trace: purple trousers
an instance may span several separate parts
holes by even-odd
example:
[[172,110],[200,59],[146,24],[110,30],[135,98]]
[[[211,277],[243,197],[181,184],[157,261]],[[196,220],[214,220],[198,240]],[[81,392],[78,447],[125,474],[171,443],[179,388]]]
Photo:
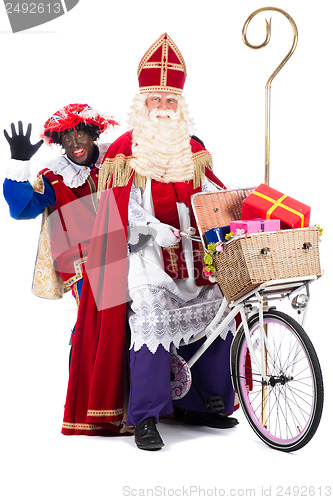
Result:
[[[156,423],[159,417],[173,412],[173,405],[183,409],[208,412],[197,390],[193,384],[185,397],[173,402],[170,393],[170,353],[160,345],[153,355],[145,345],[137,353],[132,349],[130,353],[130,392],[127,419],[127,425],[136,425],[146,418],[153,417]],[[232,385],[230,369],[230,348],[233,338],[230,332],[226,339],[217,338],[193,366],[191,370],[192,376],[205,398],[218,395],[222,397],[225,407],[223,413],[232,414],[234,410],[234,398],[235,394]],[[204,340],[179,348],[178,352],[187,362]]]

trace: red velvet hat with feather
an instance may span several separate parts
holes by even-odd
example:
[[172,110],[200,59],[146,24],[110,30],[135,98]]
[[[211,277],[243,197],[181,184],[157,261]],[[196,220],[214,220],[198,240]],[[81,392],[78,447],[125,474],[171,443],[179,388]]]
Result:
[[159,37],[156,41],[148,50],[143,57],[138,68],[138,74],[140,93],[164,91],[180,95],[183,89],[186,77],[186,68],[184,60],[181,53],[176,45],[166,33]]
[[96,127],[97,134],[99,135],[106,131],[109,126],[119,125],[112,117],[103,116],[86,104],[69,104],[59,110],[50,117],[44,124],[44,130],[41,136],[48,144],[52,144],[54,141],[52,136],[56,133],[59,137],[66,130],[74,129],[81,124]]

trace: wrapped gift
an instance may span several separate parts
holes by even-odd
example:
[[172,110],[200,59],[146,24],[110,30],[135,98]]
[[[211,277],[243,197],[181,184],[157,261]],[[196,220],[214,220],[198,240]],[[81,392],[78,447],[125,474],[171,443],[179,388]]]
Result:
[[280,219],[262,219],[258,218],[258,219],[231,221],[230,226],[230,231],[234,233],[240,231],[244,233],[254,233],[263,232],[276,231],[280,230]]
[[242,219],[252,219],[256,218],[269,219],[280,219],[282,229],[308,227],[310,218],[310,207],[278,191],[273,189],[265,184],[261,184],[243,201],[242,208]]
[[209,243],[213,242],[215,243],[220,242],[224,242],[225,240],[225,235],[229,233],[230,233],[230,227],[229,225],[227,226],[213,228],[205,232],[205,236],[208,244]]
[[257,233],[261,231],[261,223],[259,219],[255,219],[257,220],[241,220],[231,221],[230,224],[230,231],[234,233],[245,234],[246,233]]
[[264,232],[277,231],[281,229],[281,223],[280,219],[253,219],[260,221],[261,227],[261,231]]

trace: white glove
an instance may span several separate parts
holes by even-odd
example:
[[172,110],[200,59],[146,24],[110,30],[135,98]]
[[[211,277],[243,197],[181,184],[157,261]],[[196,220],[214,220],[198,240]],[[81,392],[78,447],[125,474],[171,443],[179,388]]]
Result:
[[152,233],[155,237],[155,241],[162,247],[168,247],[174,245],[180,241],[180,237],[178,237],[173,233],[177,230],[171,226],[163,223],[151,223],[148,227],[153,229]]

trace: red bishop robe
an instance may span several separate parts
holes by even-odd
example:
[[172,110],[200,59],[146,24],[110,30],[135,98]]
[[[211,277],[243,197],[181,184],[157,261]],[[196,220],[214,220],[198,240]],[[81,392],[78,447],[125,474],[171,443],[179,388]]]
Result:
[[[131,156],[132,134],[128,131],[111,145],[106,155],[100,176],[107,187],[113,187],[101,193],[101,197],[89,251],[79,308],[69,378],[62,433],[67,434],[85,434],[89,435],[117,433],[126,431],[124,424],[126,417],[125,407],[126,403],[125,371],[126,367],[126,316],[127,290],[127,229],[129,197],[132,183],[139,180],[129,166]],[[200,162],[201,174],[219,186],[224,187],[208,167],[210,155],[198,141],[191,139],[194,164]],[[175,196],[189,207],[191,195],[201,190],[201,185],[193,187],[193,180],[183,183],[175,183],[171,191],[167,188],[166,196]],[[162,216],[164,211],[159,209]]]

